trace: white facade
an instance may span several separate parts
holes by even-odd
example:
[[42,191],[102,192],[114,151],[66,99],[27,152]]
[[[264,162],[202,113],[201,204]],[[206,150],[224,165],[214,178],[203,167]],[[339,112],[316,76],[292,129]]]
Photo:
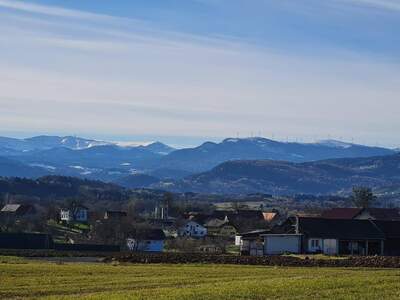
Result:
[[72,222],[70,221],[83,222],[87,222],[88,220],[88,210],[85,208],[79,208],[75,214],[75,217],[72,211],[68,209],[61,209],[60,216],[61,221]]
[[278,255],[286,253],[296,253],[296,254],[301,252],[301,234],[265,234],[267,235],[262,235],[264,239],[264,255]]
[[179,231],[179,235],[182,236],[190,237],[199,238],[203,237],[207,235],[207,230],[205,227],[194,221],[188,221],[185,225],[181,227]]
[[328,255],[336,255],[338,252],[338,243],[336,239],[329,239],[313,238],[309,238],[307,242],[307,252],[312,253],[322,253]]
[[164,246],[164,241],[162,240],[143,240],[127,239],[127,246],[130,251],[135,251],[156,252],[163,252]]
[[235,246],[241,246],[242,244],[242,236],[240,235],[236,235],[235,238]]

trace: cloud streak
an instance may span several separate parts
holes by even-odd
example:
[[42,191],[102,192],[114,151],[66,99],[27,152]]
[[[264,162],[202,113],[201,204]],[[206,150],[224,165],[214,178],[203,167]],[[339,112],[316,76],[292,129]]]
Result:
[[344,0],[350,3],[372,7],[381,8],[381,9],[390,10],[398,12],[400,12],[400,1],[398,0]]
[[39,14],[50,16],[70,18],[77,19],[94,20],[98,21],[111,20],[115,20],[116,18],[110,16],[91,13],[70,9],[61,8],[57,7],[34,4],[17,0],[0,0],[0,7],[1,7],[23,12]]

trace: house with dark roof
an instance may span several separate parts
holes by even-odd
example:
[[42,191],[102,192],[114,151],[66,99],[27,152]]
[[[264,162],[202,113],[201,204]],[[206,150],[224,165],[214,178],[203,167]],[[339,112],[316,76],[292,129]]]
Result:
[[[271,232],[259,235],[263,240],[263,251],[264,255],[273,255],[287,253],[323,253],[329,255],[381,255],[385,254],[385,244],[386,236],[384,231],[372,220],[342,219],[333,219],[313,217],[302,217],[297,216],[288,219],[281,227],[272,229]],[[253,237],[252,239],[258,239]]]
[[210,236],[215,236],[232,238],[236,235],[237,231],[234,225],[229,221],[227,217],[223,219],[213,218],[204,223],[204,226],[207,230],[207,234]]
[[131,251],[154,252],[162,252],[164,248],[164,241],[166,237],[162,229],[145,229],[139,229],[132,233],[130,238],[127,239],[127,248]]
[[372,220],[340,219],[308,218],[301,217],[296,219],[295,229],[294,233],[302,235],[301,243],[301,252],[308,253],[322,253],[330,255],[384,255],[384,246],[385,234]]
[[35,214],[36,211],[33,205],[21,204],[7,204],[1,209],[0,214],[5,215],[17,217],[22,217]]
[[371,220],[392,221],[400,221],[400,214],[399,209],[395,208],[333,208],[323,212],[321,215],[322,218],[331,219],[350,219]]

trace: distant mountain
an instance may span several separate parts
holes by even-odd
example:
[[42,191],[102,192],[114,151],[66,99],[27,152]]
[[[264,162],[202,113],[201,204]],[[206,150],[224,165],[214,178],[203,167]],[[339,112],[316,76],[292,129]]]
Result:
[[167,155],[172,152],[176,150],[176,149],[169,146],[160,142],[155,142],[145,146],[140,146],[137,148],[145,149],[157,154],[163,155]]
[[263,138],[248,138],[240,139],[234,138],[224,139],[221,143],[207,142],[196,148],[177,150],[161,158],[156,168],[183,170],[190,172],[200,172],[209,170],[221,163],[233,160],[252,160],[264,159],[295,162],[302,162],[313,161],[336,158],[366,157],[388,155],[395,154],[394,150],[376,147],[371,147],[330,140],[313,144],[297,143],[288,143],[275,141]]
[[57,136],[37,136],[32,138],[20,139],[4,137],[0,137],[0,149],[8,149],[10,154],[18,154],[18,152],[24,152],[45,150],[62,147],[74,150],[86,149],[91,147],[110,144],[106,142],[98,141],[76,137],[70,136],[61,137]]
[[191,176],[179,181],[164,181],[155,187],[174,191],[187,192],[235,194],[263,193],[283,195],[296,194],[323,194],[346,193],[350,191],[353,186],[358,185],[369,186],[380,190],[391,186],[400,187],[400,154],[387,156],[364,158],[356,158],[325,160],[315,162],[299,163],[265,160],[233,161],[222,163],[210,171]]

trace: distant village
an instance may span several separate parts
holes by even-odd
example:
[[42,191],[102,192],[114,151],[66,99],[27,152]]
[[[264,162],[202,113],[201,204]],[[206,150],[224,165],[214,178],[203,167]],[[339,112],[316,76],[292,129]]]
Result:
[[168,194],[154,205],[152,213],[145,215],[136,214],[128,210],[106,210],[101,213],[92,211],[80,201],[67,201],[63,207],[49,207],[46,212],[41,211],[35,205],[18,203],[6,203],[0,212],[0,249],[42,249],[63,251],[132,252],[179,252],[246,255],[254,256],[292,254],[357,255],[387,255],[394,256],[400,255],[400,213],[398,208],[379,208],[371,206],[368,199],[364,203],[362,197],[372,197],[368,192],[363,194],[357,193],[361,201],[359,207],[350,207],[330,208],[314,213],[306,213],[302,212],[292,213],[282,210],[263,207],[251,208],[236,207],[187,211],[178,210],[174,207],[172,195]]

